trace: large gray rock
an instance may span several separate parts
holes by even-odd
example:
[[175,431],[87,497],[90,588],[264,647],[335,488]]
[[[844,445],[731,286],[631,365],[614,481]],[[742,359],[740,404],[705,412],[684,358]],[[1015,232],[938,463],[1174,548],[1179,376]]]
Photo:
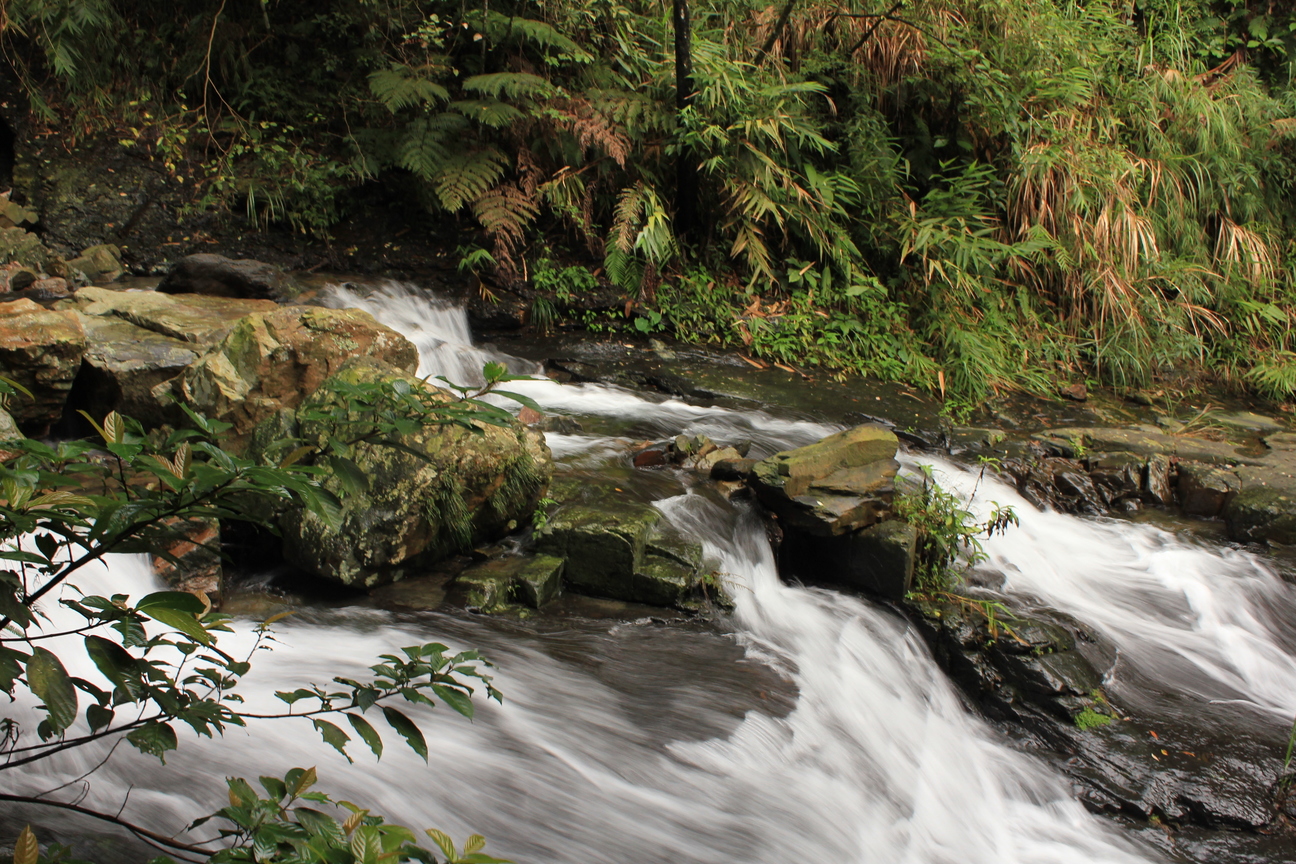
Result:
[[[292,508],[280,516],[285,558],[297,566],[342,584],[371,587],[416,573],[419,569],[469,545],[495,540],[523,524],[531,516],[552,474],[551,457],[540,433],[519,423],[503,427],[483,424],[472,430],[453,424],[430,426],[398,439],[401,449],[372,442],[355,446],[354,461],[368,479],[368,490],[341,495],[343,484],[334,476],[323,484],[346,501],[340,524],[330,524],[311,512]],[[402,379],[414,387],[427,386],[403,371],[374,361],[359,360],[339,372],[337,378],[346,383]],[[332,396],[321,390],[299,406],[296,419],[301,439],[319,445],[330,430],[306,415]],[[283,422],[283,412],[274,412],[263,422],[279,428]],[[448,401],[452,395],[431,387],[432,394]]]
[[1202,464],[1185,462],[1178,465],[1178,490],[1181,509],[1187,514],[1210,517],[1219,516],[1240,490],[1241,484],[1237,475],[1231,471]]
[[62,415],[67,398],[80,367],[87,345],[86,335],[75,313],[47,310],[26,298],[0,304],[0,374],[27,388],[34,398],[18,394],[7,407],[24,431],[34,436],[43,435]]
[[175,262],[156,290],[165,294],[192,294],[245,299],[265,299],[282,298],[291,292],[291,283],[280,268],[259,261],[248,259],[233,260],[221,255],[203,253],[186,256]]
[[898,443],[895,434],[881,426],[864,425],[836,433],[812,445],[776,454],[756,464],[752,470],[749,482],[762,504],[778,515],[785,527],[822,537],[841,535],[882,521],[889,516],[894,492],[894,480],[899,467],[895,459]]
[[85,249],[76,257],[67,262],[68,271],[82,274],[92,284],[99,285],[113,282],[125,275],[125,269],[122,263],[120,250],[117,246],[109,244],[99,244]]
[[281,308],[278,304],[264,300],[242,300],[226,298],[197,296],[171,296],[151,291],[124,291],[88,286],[78,290],[70,300],[60,304],[59,308],[73,309],[88,316],[117,318],[158,334],[205,347],[219,342],[245,317],[253,313],[271,313]]

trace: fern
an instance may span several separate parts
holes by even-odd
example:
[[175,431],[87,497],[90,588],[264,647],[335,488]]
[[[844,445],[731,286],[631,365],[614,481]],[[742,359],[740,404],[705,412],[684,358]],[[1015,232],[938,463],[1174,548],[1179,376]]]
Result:
[[527,228],[539,213],[539,202],[533,194],[528,194],[515,184],[505,183],[480,196],[473,203],[473,211],[480,224],[493,236],[495,248],[494,254],[502,269],[511,269],[515,261],[514,253],[524,240]]
[[441,204],[447,210],[453,212],[481,196],[502,178],[506,167],[506,157],[496,148],[488,146],[477,149],[462,149],[449,154],[442,162],[432,182]]
[[445,87],[427,77],[419,71],[404,65],[394,65],[389,68],[371,73],[368,78],[370,92],[377,98],[394,114],[404,108],[421,106],[449,100],[449,94]]
[[512,99],[533,98],[542,99],[551,97],[558,92],[556,87],[544,78],[530,73],[512,72],[498,72],[467,77],[462,84],[464,90],[498,99],[506,96]]
[[[495,43],[504,43],[515,40],[528,42],[538,47],[555,51],[558,59],[581,63],[590,63],[594,57],[574,41],[546,22],[501,14],[493,11],[487,17],[484,31]],[[482,19],[478,14],[469,18],[479,25]]]
[[493,99],[481,99],[479,100],[461,100],[450,103],[448,107],[463,116],[492,129],[502,129],[528,116],[519,109],[508,103]]

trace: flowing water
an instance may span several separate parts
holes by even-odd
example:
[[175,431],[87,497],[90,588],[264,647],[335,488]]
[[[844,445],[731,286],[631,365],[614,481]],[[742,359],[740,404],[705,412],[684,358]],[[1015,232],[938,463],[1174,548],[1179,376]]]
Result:
[[[252,706],[272,706],[271,691],[361,672],[367,661],[396,646],[436,640],[458,647],[482,647],[496,663],[504,704],[481,703],[473,723],[444,710],[416,712],[431,745],[428,766],[391,740],[381,764],[362,754],[350,766],[302,724],[259,723],[214,742],[186,739],[165,770],[123,747],[90,781],[85,803],[115,809],[131,790],[124,813],[149,824],[181,824],[221,805],[220,777],[280,772],[293,765],[318,765],[322,787],[410,825],[487,834],[491,852],[526,862],[778,862],[801,861],[1030,864],[1158,861],[1158,853],[1082,808],[1054,769],[1015,748],[967,711],[912,629],[896,615],[855,596],[782,584],[757,514],[684,483],[657,505],[676,526],[700,540],[732,581],[737,605],[729,633],[699,626],[569,619],[522,623],[435,613],[401,614],[358,608],[309,611],[280,624],[274,652],[259,654],[244,687]],[[1292,660],[1291,590],[1251,555],[1189,543],[1150,526],[1037,512],[1007,488],[950,463],[937,462],[944,481],[987,507],[990,500],[1015,504],[1023,524],[988,544],[983,579],[1021,603],[1045,605],[1073,615],[1116,645],[1123,662],[1111,675],[1158,681],[1200,703],[1238,703],[1239,709],[1282,718],[1296,711],[1296,663]],[[751,439],[757,455],[807,443],[833,431],[831,426],[655,399],[600,385],[565,385],[540,380],[511,384],[554,412],[632,424],[637,434],[707,434],[719,440]],[[417,342],[426,373],[466,382],[490,355],[471,347],[463,313],[395,285],[368,297],[337,290],[335,303],[364,307]],[[586,470],[625,459],[613,436],[590,433],[548,436],[559,462]],[[83,589],[139,594],[153,587],[139,559],[118,558],[108,571],[85,574]],[[28,791],[68,782],[103,756],[81,753],[20,781]],[[249,645],[246,633],[221,643]]]

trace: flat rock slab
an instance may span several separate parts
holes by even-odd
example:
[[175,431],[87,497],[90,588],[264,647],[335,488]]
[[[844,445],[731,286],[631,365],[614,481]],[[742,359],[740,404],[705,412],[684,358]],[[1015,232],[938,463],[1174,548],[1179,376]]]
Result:
[[58,308],[70,308],[89,316],[113,316],[159,334],[198,345],[209,345],[221,341],[241,318],[256,312],[268,313],[280,308],[278,304],[268,300],[197,296],[173,296],[152,291],[124,291],[88,286],[79,290],[67,301],[63,301]]
[[488,612],[497,611],[512,603],[520,603],[532,608],[539,608],[554,599],[560,591],[565,561],[561,558],[542,554],[531,556],[505,556],[465,569],[455,581],[455,589],[461,593],[466,605]]

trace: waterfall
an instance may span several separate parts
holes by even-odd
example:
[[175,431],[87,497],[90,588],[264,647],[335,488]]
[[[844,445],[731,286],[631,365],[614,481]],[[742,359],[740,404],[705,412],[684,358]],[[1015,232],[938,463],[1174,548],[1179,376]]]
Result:
[[[91,779],[86,804],[115,810],[131,790],[124,814],[149,824],[179,826],[222,805],[222,777],[280,773],[295,765],[317,765],[322,788],[415,828],[438,826],[460,837],[477,830],[490,838],[489,851],[521,862],[622,864],[823,861],[900,864],[1086,864],[1156,860],[1159,855],[1083,809],[1055,769],[1013,747],[965,708],[919,638],[900,617],[863,599],[781,583],[757,513],[692,490],[656,503],[673,525],[701,541],[730,582],[737,606],[729,633],[642,621],[513,621],[437,613],[397,614],[360,608],[306,610],[278,625],[274,652],[259,652],[242,689],[251,708],[275,706],[274,691],[361,674],[377,655],[403,645],[439,640],[454,648],[481,647],[496,665],[503,705],[479,701],[472,723],[442,709],[408,708],[428,734],[428,765],[390,739],[381,763],[359,749],[353,766],[325,746],[305,722],[256,722],[213,742],[186,736],[165,769],[124,747]],[[1247,555],[1186,545],[1148,527],[1026,512],[1023,526],[988,545],[990,570],[1003,573],[1000,589],[1058,607],[1107,632],[1137,661],[1160,665],[1168,652],[1185,675],[1214,682],[1201,698],[1228,694],[1281,710],[1288,655],[1280,651],[1261,667],[1265,644],[1242,645],[1265,638],[1261,612],[1236,600],[1261,583],[1277,593],[1272,576]],[[752,439],[759,454],[799,446],[833,431],[832,426],[642,396],[615,387],[536,380],[514,384],[551,412],[634,419],[665,434],[704,433],[721,440]],[[333,303],[364,307],[420,344],[424,373],[462,380],[490,356],[471,345],[463,312],[404,288],[390,287],[367,297],[336,290]],[[138,595],[153,589],[152,577],[139,558],[121,557],[80,581],[84,589]],[[624,457],[605,436],[580,433],[549,438],[567,464],[596,465]],[[19,778],[22,789],[46,788],[74,778],[103,754],[86,750]],[[1096,591],[1085,586],[1086,562],[1112,556]],[[952,485],[970,490],[974,477],[955,465],[940,464]],[[977,499],[1016,503],[1010,490],[983,483]],[[222,636],[226,650],[249,648],[251,635]],[[1134,620],[1159,603],[1159,617],[1141,632]]]

